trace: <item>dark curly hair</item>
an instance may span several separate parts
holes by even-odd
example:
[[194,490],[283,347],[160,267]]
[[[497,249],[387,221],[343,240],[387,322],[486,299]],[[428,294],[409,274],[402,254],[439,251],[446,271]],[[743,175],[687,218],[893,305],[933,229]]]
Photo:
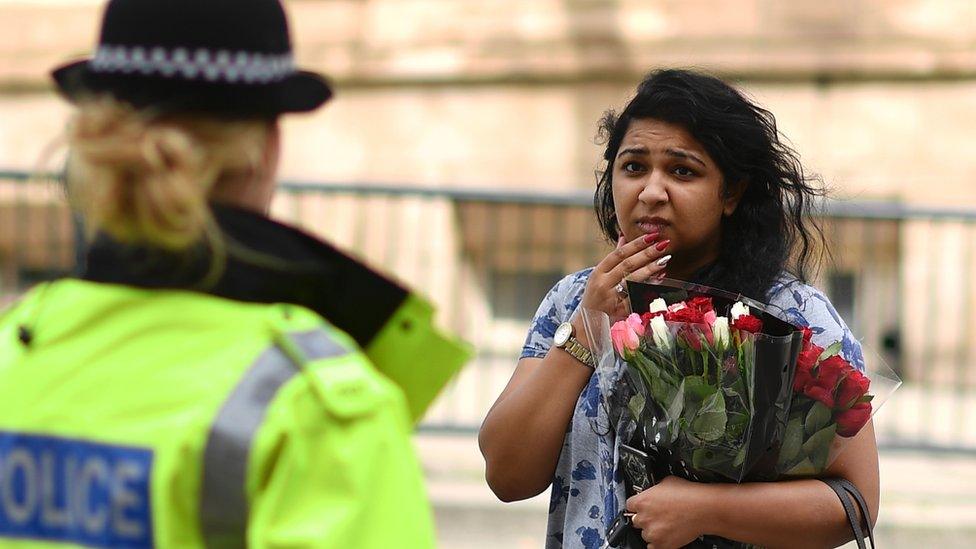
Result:
[[594,205],[602,231],[612,243],[619,235],[611,184],[615,157],[632,119],[655,119],[683,127],[705,148],[723,174],[724,193],[729,193],[729,182],[747,184],[735,213],[722,219],[720,252],[717,261],[695,274],[692,281],[763,300],[774,282],[785,270],[805,283],[811,270],[822,258],[823,229],[811,214],[826,192],[820,179],[805,174],[797,154],[781,137],[772,113],[755,104],[736,89],[716,77],[687,70],[667,69],[650,73],[640,84],[635,95],[621,112],[607,111],[601,121],[599,134],[606,146],[604,154],[605,167],[598,174]]

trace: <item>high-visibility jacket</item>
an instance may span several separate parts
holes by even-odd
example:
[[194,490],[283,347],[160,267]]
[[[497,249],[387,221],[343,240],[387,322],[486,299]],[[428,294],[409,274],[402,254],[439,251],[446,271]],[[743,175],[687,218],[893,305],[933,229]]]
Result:
[[183,290],[153,290],[69,279],[37,287],[0,318],[0,547],[217,547],[222,546],[363,548],[432,546],[434,533],[420,471],[409,440],[413,423],[402,391],[374,368],[352,339],[306,308],[294,305],[246,303]]

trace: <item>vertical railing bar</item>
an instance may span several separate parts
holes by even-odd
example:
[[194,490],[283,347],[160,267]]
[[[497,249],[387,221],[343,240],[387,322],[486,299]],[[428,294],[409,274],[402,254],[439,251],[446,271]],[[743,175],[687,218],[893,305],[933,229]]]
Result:
[[970,338],[973,301],[971,282],[972,278],[971,268],[973,259],[973,249],[972,241],[969,237],[972,231],[968,223],[960,222],[962,235],[961,242],[963,247],[962,254],[962,267],[960,271],[961,281],[960,285],[962,302],[960,308],[960,315],[958,332],[957,353],[952,384],[955,389],[955,408],[952,413],[956,429],[953,435],[954,439],[964,438],[966,431],[966,395],[971,389],[968,385],[966,377],[966,362],[971,344]]
[[[918,365],[919,374],[918,385],[918,399],[915,403],[917,407],[918,427],[915,437],[919,440],[925,440],[926,426],[930,425],[932,420],[931,406],[923,405],[924,400],[930,401],[934,398],[933,373],[935,366],[940,362],[935,358],[938,346],[935,342],[936,336],[939,332],[939,318],[937,309],[938,287],[937,281],[933,281],[933,277],[937,276],[934,267],[939,265],[938,260],[940,246],[928,245],[930,256],[926,264],[926,284],[927,296],[924,317],[919,325],[927,327],[923,331],[925,339],[923,347],[922,360],[927,363]],[[930,244],[938,241],[932,234],[937,231],[937,221],[929,220],[927,224],[929,236],[928,240]]]

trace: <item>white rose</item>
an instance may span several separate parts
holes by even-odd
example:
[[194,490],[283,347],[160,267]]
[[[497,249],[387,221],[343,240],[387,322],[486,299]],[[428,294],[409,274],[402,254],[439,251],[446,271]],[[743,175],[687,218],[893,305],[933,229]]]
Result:
[[712,325],[714,339],[714,343],[718,348],[723,349],[729,346],[730,340],[730,330],[729,319],[726,317],[718,317]]
[[650,324],[654,343],[656,347],[667,350],[671,348],[671,339],[670,330],[663,316],[659,315],[651,319]]
[[750,314],[750,309],[741,302],[736,302],[731,309],[731,316],[733,321],[738,319],[741,316]]
[[649,304],[649,312],[652,313],[667,311],[668,307],[665,301],[661,298],[657,298]]

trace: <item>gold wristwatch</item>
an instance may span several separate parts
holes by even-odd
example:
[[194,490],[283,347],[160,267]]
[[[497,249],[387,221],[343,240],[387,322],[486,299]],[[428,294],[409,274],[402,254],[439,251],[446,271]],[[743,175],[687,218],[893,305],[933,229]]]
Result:
[[587,366],[595,369],[595,366],[592,353],[577,339],[573,337],[574,331],[574,327],[572,323],[568,322],[564,322],[557,327],[554,336],[554,343],[555,347],[562,349],[582,363]]

